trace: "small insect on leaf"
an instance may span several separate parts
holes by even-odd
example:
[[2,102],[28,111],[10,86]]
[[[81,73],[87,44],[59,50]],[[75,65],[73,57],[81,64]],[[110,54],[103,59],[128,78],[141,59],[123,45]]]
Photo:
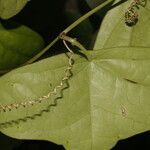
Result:
[[134,0],[130,5],[125,13],[125,23],[129,26],[131,26],[136,25],[136,24],[138,21],[139,16],[138,11],[139,8],[140,10],[140,6],[145,7],[147,3],[147,0]]

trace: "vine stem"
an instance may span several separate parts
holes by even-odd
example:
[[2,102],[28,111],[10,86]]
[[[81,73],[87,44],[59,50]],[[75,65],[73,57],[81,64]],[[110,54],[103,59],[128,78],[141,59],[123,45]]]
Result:
[[[62,32],[62,33],[66,34],[81,23],[82,22],[95,13],[101,9],[105,6],[114,1],[115,0],[106,0],[105,2],[93,9],[81,17],[73,23]],[[35,61],[39,58],[47,51],[60,39],[58,35],[52,42],[48,45],[40,52],[32,58],[22,65],[26,65],[31,63]]]
[[30,64],[35,61],[39,58],[53,46],[59,39],[59,37],[57,37],[48,45],[40,52],[32,58],[23,64],[24,65]]
[[107,0],[101,4],[90,11],[81,17],[68,27],[62,32],[65,33],[66,33],[66,34],[78,25],[85,20],[95,13],[101,9],[105,6],[114,1],[115,0]]

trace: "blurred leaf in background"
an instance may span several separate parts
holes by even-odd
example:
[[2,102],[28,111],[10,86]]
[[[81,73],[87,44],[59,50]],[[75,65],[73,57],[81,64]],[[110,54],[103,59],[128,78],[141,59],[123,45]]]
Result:
[[0,26],[0,68],[0,72],[1,72],[12,69],[24,63],[31,58],[40,51],[41,51],[44,46],[44,42],[41,36],[40,35],[29,28],[23,25],[18,24],[10,21],[1,21]]
[[0,17],[4,19],[7,19],[12,17],[21,11],[23,8],[27,3],[28,2],[30,1],[28,0],[0,0]]

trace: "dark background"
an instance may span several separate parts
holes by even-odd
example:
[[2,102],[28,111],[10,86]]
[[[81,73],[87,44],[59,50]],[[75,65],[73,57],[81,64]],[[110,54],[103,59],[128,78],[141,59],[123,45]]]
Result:
[[[43,0],[45,1],[37,0],[31,0],[27,6],[16,16],[10,19],[11,21],[15,21],[28,26],[34,30],[41,34],[45,41],[45,46],[51,41],[69,25],[82,15],[91,9],[88,5],[84,0]],[[13,139],[2,134],[0,134],[0,150],[64,150],[63,146],[60,146],[50,142],[46,141],[21,140]],[[90,41],[94,39],[94,35],[98,29],[100,25],[104,15],[102,16],[96,14],[91,17],[88,21],[83,23],[71,32],[69,35],[75,37],[80,37],[80,41],[85,44],[90,49]],[[118,142],[112,150],[150,150],[150,132],[146,132],[123,140]],[[57,43],[53,51],[47,52],[43,57],[48,57],[49,55],[53,55],[61,53],[67,50],[63,49],[61,43]],[[102,14],[106,14],[104,10],[102,10]],[[85,24],[88,29],[88,32],[85,28]],[[3,19],[2,22],[6,22]],[[90,35],[91,36],[87,36],[87,34]]]
[[[65,150],[63,146],[59,145],[57,145],[53,143],[47,141],[43,141],[25,140],[19,140],[13,139],[4,135],[0,133],[0,150]],[[117,143],[111,150],[149,150],[150,148],[150,132],[146,132],[134,136],[127,139],[122,140]]]

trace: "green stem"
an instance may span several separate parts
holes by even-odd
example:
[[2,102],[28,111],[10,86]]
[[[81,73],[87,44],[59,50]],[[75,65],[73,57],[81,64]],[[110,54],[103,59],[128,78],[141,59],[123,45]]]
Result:
[[81,44],[80,45],[80,41],[79,43],[76,38],[72,38],[68,36],[64,33],[63,33],[61,34],[60,34],[59,38],[72,44],[72,46],[76,46],[77,47],[81,50],[83,51],[87,51],[85,47]]
[[22,65],[32,64],[31,63],[35,61],[39,58],[47,51],[59,40],[59,37],[57,37],[48,45],[40,52],[32,58]]
[[[105,6],[114,1],[115,0],[106,0],[106,1],[92,10],[87,13],[81,17],[76,21],[64,30],[65,31],[61,32],[66,34],[82,22],[95,13]],[[47,51],[59,40],[59,36],[57,37],[48,45],[39,53],[32,58],[23,65],[29,64],[33,62],[39,58]]]
[[76,21],[64,30],[63,32],[66,33],[66,34],[78,25],[85,20],[95,13],[101,9],[105,6],[114,1],[115,0],[106,0],[106,1],[98,6],[87,13],[81,17]]

